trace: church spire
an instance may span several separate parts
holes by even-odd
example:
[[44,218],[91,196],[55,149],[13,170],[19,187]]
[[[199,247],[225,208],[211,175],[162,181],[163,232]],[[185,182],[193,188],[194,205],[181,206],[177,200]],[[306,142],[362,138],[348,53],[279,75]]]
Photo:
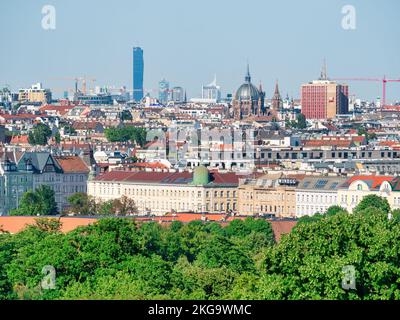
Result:
[[328,80],[327,73],[327,68],[326,61],[324,58],[323,63],[323,65],[322,66],[320,80]]
[[275,89],[274,95],[272,99],[272,110],[277,111],[278,111],[281,109],[282,105],[282,101],[279,90],[278,81],[279,80],[276,80]]
[[245,78],[245,82],[251,83],[249,82],[251,82],[251,78],[249,68],[249,64],[247,61],[247,72]]
[[275,93],[274,91],[275,96],[280,96],[278,84],[278,80],[276,80],[275,89]]

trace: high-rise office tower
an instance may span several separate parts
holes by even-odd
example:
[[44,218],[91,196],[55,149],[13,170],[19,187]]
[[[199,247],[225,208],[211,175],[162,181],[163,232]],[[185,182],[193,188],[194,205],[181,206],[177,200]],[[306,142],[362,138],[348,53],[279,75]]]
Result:
[[221,95],[220,86],[217,85],[216,76],[216,74],[213,81],[213,82],[207,85],[203,85],[202,88],[202,99],[215,100],[215,102],[219,102],[221,98]]
[[324,65],[322,69],[321,76],[319,79],[306,84],[303,84],[301,88],[301,96],[302,114],[308,119],[330,119],[335,118],[337,114],[344,114],[348,113],[349,104],[348,93],[348,85],[342,85],[328,79],[326,69],[326,65]]
[[169,86],[169,82],[164,79],[159,82],[159,101],[162,103],[166,103],[168,100]]
[[185,97],[185,92],[183,88],[181,87],[174,87],[168,92],[170,93],[168,101],[179,102],[184,102]]
[[143,90],[143,83],[144,65],[143,52],[142,48],[138,47],[134,47],[133,50],[133,100],[137,102],[140,102],[143,98],[144,95]]

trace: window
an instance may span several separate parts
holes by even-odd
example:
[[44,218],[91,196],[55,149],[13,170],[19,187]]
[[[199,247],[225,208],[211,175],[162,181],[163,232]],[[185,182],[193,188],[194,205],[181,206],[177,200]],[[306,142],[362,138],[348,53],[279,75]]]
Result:
[[328,182],[328,180],[318,180],[315,186],[315,188],[321,189],[319,188],[324,188]]

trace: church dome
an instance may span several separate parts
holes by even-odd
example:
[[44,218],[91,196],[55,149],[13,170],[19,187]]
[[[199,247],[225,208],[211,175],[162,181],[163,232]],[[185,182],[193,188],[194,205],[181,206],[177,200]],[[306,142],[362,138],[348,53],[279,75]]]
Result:
[[236,92],[235,97],[236,100],[248,101],[253,100],[251,101],[256,101],[259,99],[260,95],[259,91],[251,82],[251,78],[249,70],[249,66],[247,64],[247,73],[245,77],[245,82],[240,86]]
[[250,82],[246,82],[240,86],[236,92],[235,97],[236,100],[240,100],[245,101],[249,100],[256,101],[259,99],[259,92],[257,88],[252,84]]

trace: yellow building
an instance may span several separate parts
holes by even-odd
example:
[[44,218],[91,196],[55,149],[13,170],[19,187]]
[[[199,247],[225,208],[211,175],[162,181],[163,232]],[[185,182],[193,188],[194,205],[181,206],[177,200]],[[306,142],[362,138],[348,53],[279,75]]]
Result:
[[134,200],[139,210],[139,214],[148,214],[163,215],[171,211],[182,212],[209,213],[233,213],[237,211],[237,194],[238,176],[233,173],[226,173],[210,172],[203,166],[195,168],[193,174],[187,171],[183,172],[148,172],[140,171],[136,172],[120,171],[113,171],[104,174],[88,182],[88,194],[98,200],[105,201],[119,198],[125,195]]
[[43,89],[41,83],[38,83],[33,85],[32,84],[31,88],[25,89],[20,89],[18,95],[18,101],[21,102],[39,102],[43,104],[51,102],[52,95],[49,89]]
[[277,217],[295,217],[296,213],[296,187],[300,180],[305,176],[286,176],[281,173],[276,174],[270,174],[262,176],[256,179],[240,179],[238,190],[238,210],[240,214],[247,215],[256,215],[260,214],[265,215],[271,215]]
[[370,195],[375,195],[383,197],[387,199],[392,209],[400,209],[400,198],[399,179],[392,176],[380,176],[370,175],[368,176],[353,176],[344,183],[338,191],[338,205],[346,209],[347,211],[352,212],[354,208],[358,205],[365,196]]

